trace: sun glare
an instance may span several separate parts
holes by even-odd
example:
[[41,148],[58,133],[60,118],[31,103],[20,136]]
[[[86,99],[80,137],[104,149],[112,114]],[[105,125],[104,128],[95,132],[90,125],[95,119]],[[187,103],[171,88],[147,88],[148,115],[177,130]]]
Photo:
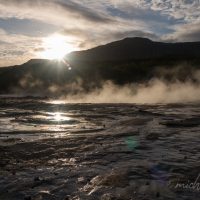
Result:
[[62,117],[60,113],[55,113],[54,115],[54,119],[57,121],[61,121]]
[[46,59],[52,59],[62,60],[65,55],[75,50],[75,48],[65,36],[57,34],[55,34],[53,35],[43,39],[43,43],[42,47],[44,50],[40,52],[39,51],[39,56]]
[[61,121],[69,121],[70,119],[70,117],[68,117],[59,112],[57,112],[53,114],[53,119],[58,122]]

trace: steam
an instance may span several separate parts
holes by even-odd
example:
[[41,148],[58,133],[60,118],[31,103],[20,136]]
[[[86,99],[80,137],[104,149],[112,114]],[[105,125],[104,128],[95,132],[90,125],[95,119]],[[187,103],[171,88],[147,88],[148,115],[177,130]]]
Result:
[[185,83],[180,82],[168,83],[164,81],[158,79],[154,79],[147,84],[143,84],[139,85],[135,84],[131,84],[123,86],[118,86],[109,81],[103,84],[102,89],[98,89],[86,94],[82,94],[84,93],[73,95],[69,95],[62,97],[66,102],[73,103],[130,103],[145,104],[168,103],[177,103],[200,102],[200,84],[191,82],[189,81]]
[[[129,103],[146,104],[169,103],[177,103],[200,102],[200,70],[195,70],[190,76],[190,80],[189,78],[183,81],[179,81],[173,78],[172,80],[168,81],[162,76],[159,78],[155,78],[140,84],[136,83],[127,84],[122,86],[115,84],[111,81],[105,81],[97,84],[93,83],[86,83],[90,85],[90,89],[86,90],[84,87],[84,81],[79,78],[72,82],[71,83],[55,84],[46,85],[45,81],[39,80],[34,78],[31,74],[27,74],[19,81],[20,87],[12,88],[12,93],[27,96],[25,95],[45,96],[52,97],[55,99],[63,100],[68,103]],[[171,76],[176,73],[168,70],[167,73],[171,72]]]

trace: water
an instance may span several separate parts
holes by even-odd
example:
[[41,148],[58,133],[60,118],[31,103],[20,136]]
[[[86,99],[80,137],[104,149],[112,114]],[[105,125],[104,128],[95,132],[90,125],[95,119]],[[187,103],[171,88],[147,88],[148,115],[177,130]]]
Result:
[[[0,98],[0,107],[0,199],[98,199],[199,199],[200,191],[197,186],[200,169],[200,138],[200,104],[139,105],[131,104],[70,104],[66,102],[41,99],[21,98]],[[196,186],[191,188],[185,186],[196,181]]]

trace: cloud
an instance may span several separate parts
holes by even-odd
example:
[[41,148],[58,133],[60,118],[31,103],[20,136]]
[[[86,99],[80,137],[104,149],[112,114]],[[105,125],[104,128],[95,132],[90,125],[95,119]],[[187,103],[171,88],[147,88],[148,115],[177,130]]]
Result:
[[134,3],[130,0],[127,0],[123,1],[123,3],[118,0],[115,1],[115,6],[117,7],[122,5],[126,5],[126,7],[129,7],[134,4],[137,7],[145,9],[149,9],[153,11],[158,11],[162,13],[160,14],[176,19],[181,19],[188,22],[188,21],[192,21],[196,19],[199,19],[200,14],[199,10],[200,8],[199,7],[200,3],[199,0],[135,0]]
[[117,0],[94,1],[82,0],[83,1],[75,0],[37,0],[33,1],[29,0],[1,0],[0,5],[0,18],[6,18],[13,17],[21,19],[34,19],[60,26],[60,27],[68,29],[81,29],[89,32],[95,28],[99,33],[100,26],[103,33],[106,29],[110,30],[117,26],[123,25],[126,33],[128,25],[129,27],[129,31],[134,29],[140,31],[154,32],[154,34],[158,35],[158,33],[164,34],[172,32],[171,26],[181,24],[197,21],[200,19],[200,15],[199,0],[164,0],[166,1],[158,0],[153,1],[151,0],[123,0],[125,1]]
[[66,2],[67,1],[63,2],[59,2],[58,0],[57,5],[59,5],[65,10],[70,12],[71,13],[75,13],[79,16],[83,17],[90,21],[97,23],[110,23],[115,21],[107,16],[100,14],[100,12],[95,12],[91,10],[93,9],[87,9],[89,8],[85,7],[82,5],[75,2],[70,1]]
[[178,42],[189,42],[200,41],[200,22],[195,23],[183,24],[185,25],[175,27],[175,31],[171,34],[167,35],[164,37],[163,38],[169,41]]
[[37,38],[21,35],[9,34],[3,30],[1,28],[0,30],[0,39],[1,37],[0,44],[1,42],[0,49],[0,66],[6,66],[13,65],[13,63],[17,64],[21,63],[20,64],[29,59],[34,57],[34,54],[33,49],[40,44],[40,40]]
[[37,0],[33,1],[29,0],[2,0],[0,3],[1,18],[5,18],[14,17],[22,19],[35,19],[43,21],[54,24],[58,24],[63,25],[69,23],[70,19],[74,19],[79,20],[82,22],[85,21],[94,23],[110,23],[114,21],[107,15],[100,12],[96,12],[89,8],[79,3],[70,0],[66,1],[56,0]]
[[151,32],[145,32],[137,30],[129,30],[127,31],[115,32],[113,35],[115,39],[122,39],[126,37],[141,37],[148,38],[154,40],[159,40],[159,36],[158,36],[155,34]]

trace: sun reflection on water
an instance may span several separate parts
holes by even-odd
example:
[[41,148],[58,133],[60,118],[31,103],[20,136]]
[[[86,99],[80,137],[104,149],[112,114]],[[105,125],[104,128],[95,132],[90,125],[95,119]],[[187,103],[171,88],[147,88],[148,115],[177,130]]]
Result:
[[60,113],[55,113],[54,116],[55,121],[61,121],[62,117]]
[[55,121],[59,121],[57,122],[62,121],[69,121],[71,118],[63,115],[63,114],[59,112],[55,112],[53,115],[54,122]]
[[67,102],[63,100],[53,100],[48,103],[55,104],[57,105],[58,104],[66,104]]

